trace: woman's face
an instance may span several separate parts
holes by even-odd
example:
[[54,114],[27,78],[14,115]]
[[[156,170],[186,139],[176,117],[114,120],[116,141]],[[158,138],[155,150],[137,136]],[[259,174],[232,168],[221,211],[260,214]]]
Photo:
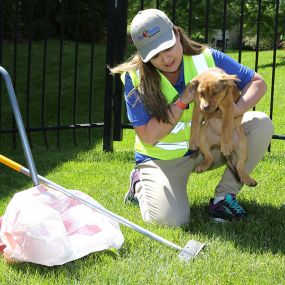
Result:
[[176,38],[176,42],[175,45],[159,53],[153,57],[150,61],[154,67],[158,69],[163,72],[169,73],[176,72],[178,69],[181,63],[183,54],[183,49],[180,40],[179,32],[175,31]]

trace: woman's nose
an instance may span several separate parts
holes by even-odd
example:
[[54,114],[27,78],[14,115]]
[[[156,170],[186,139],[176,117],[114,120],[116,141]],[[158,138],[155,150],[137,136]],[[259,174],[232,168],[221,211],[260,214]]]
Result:
[[172,60],[171,59],[170,55],[166,53],[162,53],[161,56],[161,60],[162,58],[163,63],[167,64],[168,63]]

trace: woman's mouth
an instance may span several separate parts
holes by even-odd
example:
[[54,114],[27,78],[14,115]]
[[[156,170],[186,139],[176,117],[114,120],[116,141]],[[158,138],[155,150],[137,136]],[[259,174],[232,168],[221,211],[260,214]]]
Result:
[[166,65],[164,65],[168,68],[172,67],[174,65],[175,61],[174,59],[172,62]]

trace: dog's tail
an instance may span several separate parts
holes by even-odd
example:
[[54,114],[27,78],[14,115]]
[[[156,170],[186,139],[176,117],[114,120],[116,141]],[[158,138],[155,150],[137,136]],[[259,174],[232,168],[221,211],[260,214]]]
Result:
[[240,181],[240,178],[237,171],[236,166],[233,162],[232,157],[232,155],[227,155],[229,156],[225,156],[226,163],[229,169],[238,181]]

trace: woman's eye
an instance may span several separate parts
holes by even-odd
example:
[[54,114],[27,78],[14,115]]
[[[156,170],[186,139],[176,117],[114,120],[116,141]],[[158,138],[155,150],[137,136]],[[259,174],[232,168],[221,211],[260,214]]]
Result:
[[[171,47],[167,49],[162,51],[161,53],[164,53],[170,51],[173,47],[174,46]],[[155,55],[151,58],[154,59],[155,59],[159,57],[160,53],[159,53]]]
[[163,51],[166,52],[170,51],[173,47],[173,46],[165,50]]

